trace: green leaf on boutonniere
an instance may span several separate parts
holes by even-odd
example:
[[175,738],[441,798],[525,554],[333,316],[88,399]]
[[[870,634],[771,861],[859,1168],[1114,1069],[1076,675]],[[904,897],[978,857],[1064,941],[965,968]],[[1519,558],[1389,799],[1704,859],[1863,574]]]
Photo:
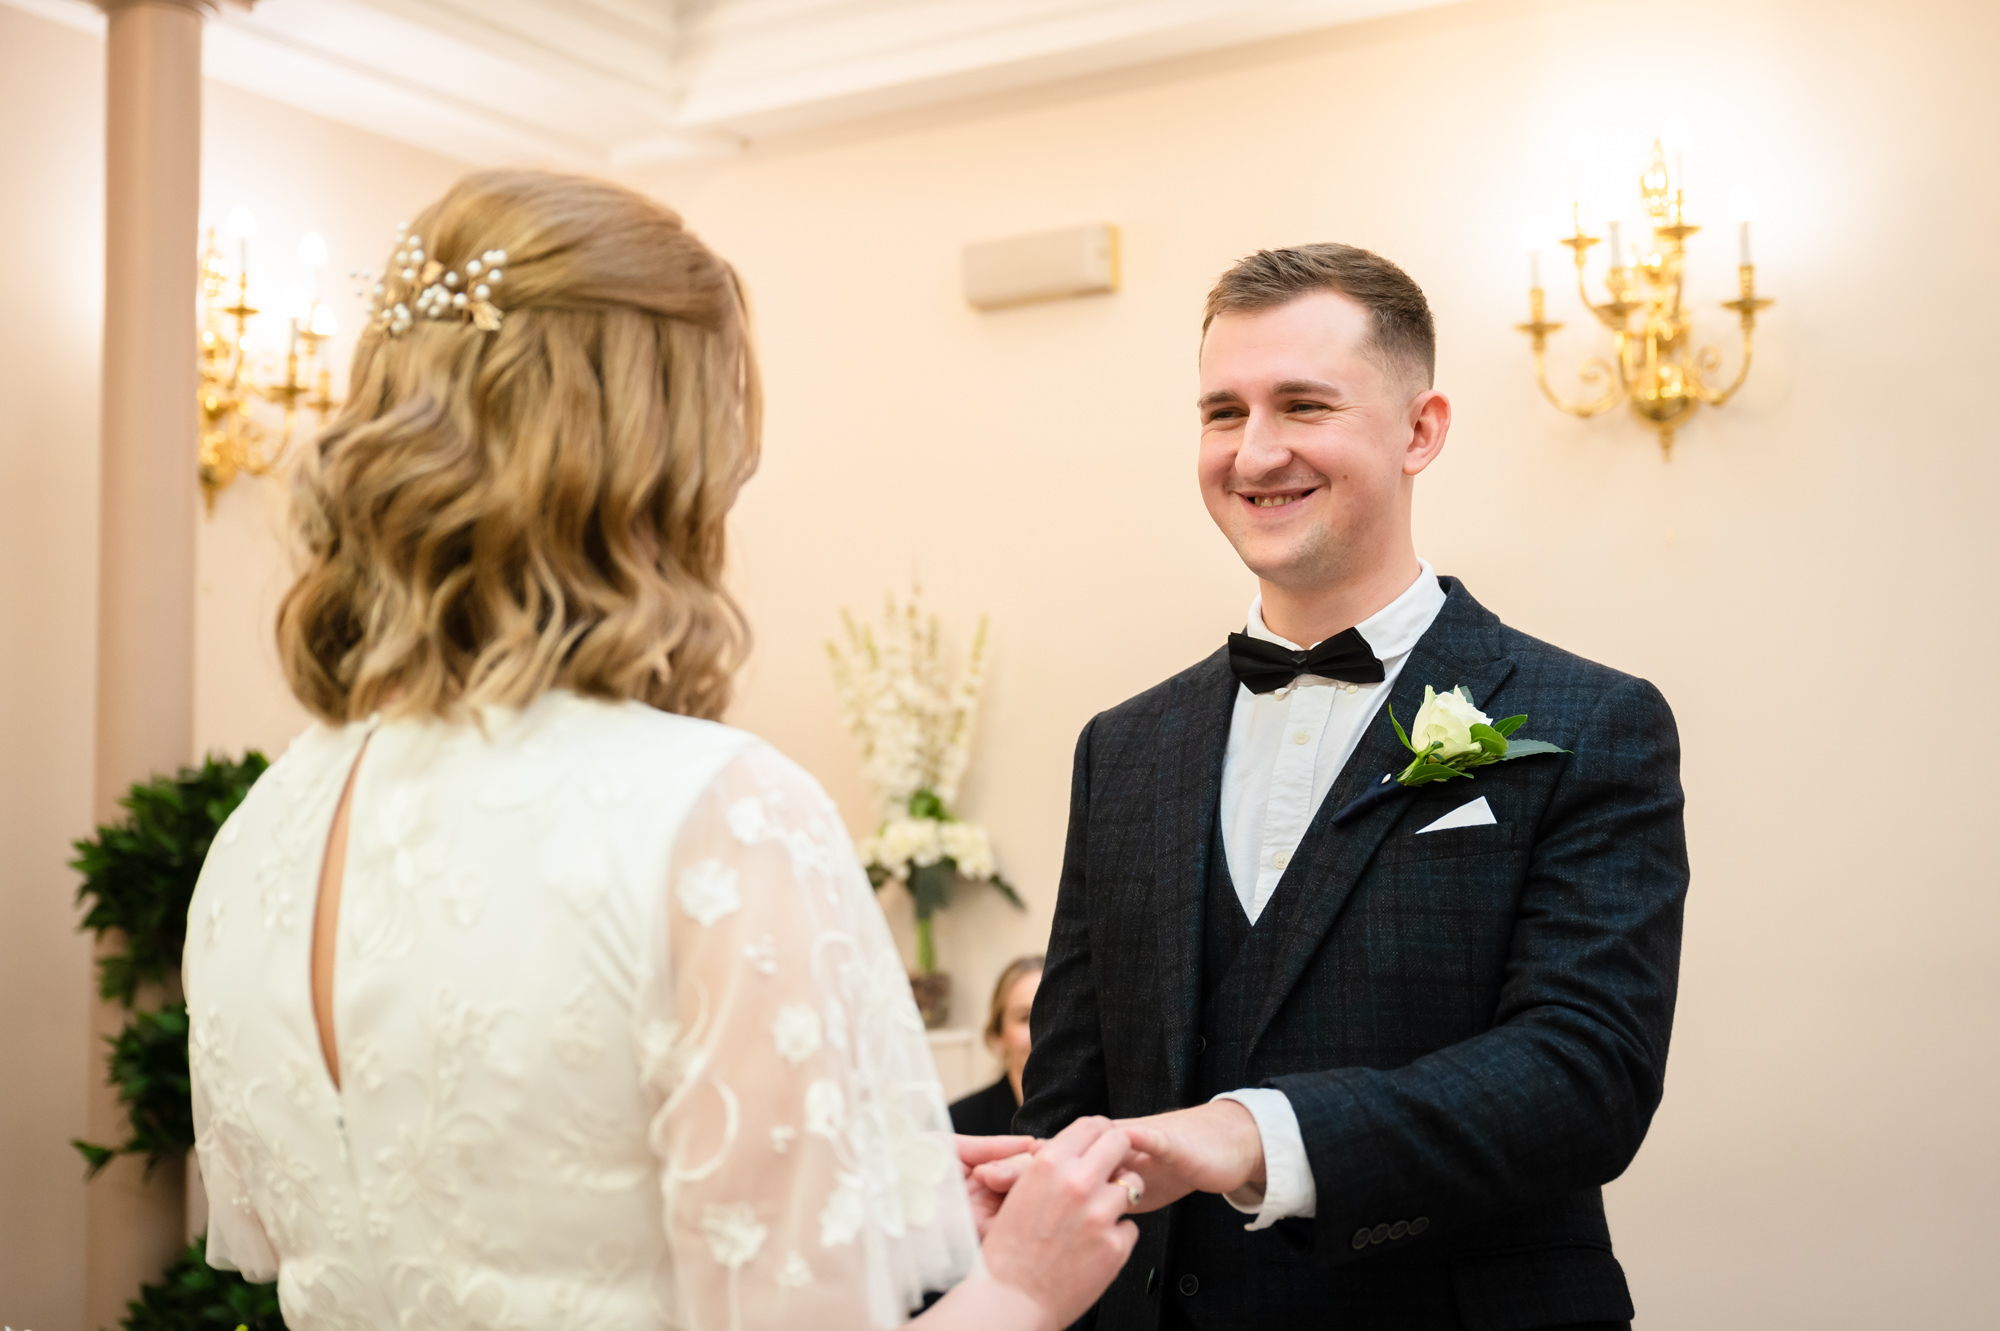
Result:
[[1521,714],[1502,719],[1493,723],[1493,728],[1497,730],[1502,736],[1510,738],[1519,727],[1526,722],[1527,718],[1525,714]]
[[1420,762],[1414,764],[1405,774],[1403,783],[1407,785],[1419,784],[1456,777],[1465,777],[1470,780],[1469,774],[1454,767],[1432,762]]
[[1524,739],[1510,742],[1505,759],[1510,760],[1517,758],[1542,754],[1568,753],[1569,751],[1546,741]]
[[1392,703],[1388,708],[1392,726],[1399,740],[1408,751],[1416,752],[1415,746],[1411,742],[1403,728],[1396,719]]
[[1475,724],[1470,727],[1471,738],[1478,743],[1489,759],[1497,761],[1507,756],[1509,746],[1507,737],[1495,727],[1483,724]]

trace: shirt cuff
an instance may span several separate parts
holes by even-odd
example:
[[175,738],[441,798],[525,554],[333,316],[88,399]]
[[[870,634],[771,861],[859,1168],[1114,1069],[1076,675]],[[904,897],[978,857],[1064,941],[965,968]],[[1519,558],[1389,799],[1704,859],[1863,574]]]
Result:
[[1266,1181],[1261,1187],[1251,1184],[1222,1196],[1238,1212],[1255,1216],[1246,1230],[1261,1230],[1284,1218],[1311,1218],[1316,1216],[1316,1185],[1293,1108],[1284,1092],[1271,1088],[1245,1088],[1216,1095],[1213,1099],[1238,1102],[1250,1112],[1258,1127],[1265,1161]]

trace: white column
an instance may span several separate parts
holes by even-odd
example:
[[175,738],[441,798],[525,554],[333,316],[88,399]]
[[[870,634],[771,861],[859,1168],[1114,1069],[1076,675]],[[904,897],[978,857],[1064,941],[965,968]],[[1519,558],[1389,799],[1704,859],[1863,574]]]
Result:
[[[117,817],[117,798],[134,782],[192,760],[197,454],[197,276],[202,27],[208,6],[198,0],[99,0],[107,14],[107,205],[101,456],[102,472],[94,788],[99,820]],[[183,1243],[183,1177],[180,1168],[162,1169],[146,1180],[142,1161],[127,1158],[106,1170],[88,1189],[86,1326],[115,1325],[140,1285],[156,1279]],[[94,1040],[89,1131],[100,1143],[121,1140],[122,1115],[105,1081],[103,1042]],[[93,1023],[99,1035],[119,1029],[121,1011],[100,1004]]]

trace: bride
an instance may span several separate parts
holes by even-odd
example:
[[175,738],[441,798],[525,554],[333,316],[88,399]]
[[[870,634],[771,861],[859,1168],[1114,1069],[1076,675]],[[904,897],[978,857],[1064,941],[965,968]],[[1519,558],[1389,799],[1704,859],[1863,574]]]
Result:
[[[812,778],[763,741],[719,723],[745,633],[721,580],[725,517],[757,458],[760,391],[737,277],[665,208],[612,184],[536,172],[468,176],[403,232],[354,361],[349,403],[301,467],[293,500],[306,566],[279,613],[279,648],[292,689],[317,719],[220,830],[192,904],[185,970],[199,1161],[209,1200],[208,1260],[277,1283],[293,1331],[447,1328],[812,1328],[895,1326],[942,1293],[919,1319],[928,1328],[1062,1328],[1092,1304],[1131,1251],[1138,1190],[1124,1132],[1088,1119],[1042,1147],[1004,1202],[967,1181],[902,965],[833,805]],[[1021,1139],[964,1140],[968,1164],[1020,1149]]]

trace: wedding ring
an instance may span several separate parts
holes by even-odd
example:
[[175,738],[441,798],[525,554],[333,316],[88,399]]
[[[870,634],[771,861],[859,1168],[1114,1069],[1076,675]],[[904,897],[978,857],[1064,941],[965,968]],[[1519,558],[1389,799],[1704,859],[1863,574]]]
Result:
[[1137,1184],[1126,1184],[1125,1189],[1128,1199],[1128,1204],[1131,1209],[1135,1209],[1139,1206],[1142,1194],[1141,1189]]

